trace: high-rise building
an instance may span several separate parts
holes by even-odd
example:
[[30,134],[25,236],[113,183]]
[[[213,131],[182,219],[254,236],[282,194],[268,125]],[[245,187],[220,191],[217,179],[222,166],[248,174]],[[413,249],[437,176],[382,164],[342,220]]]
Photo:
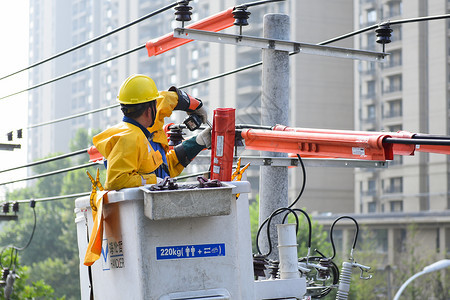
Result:
[[[449,136],[449,20],[435,20],[433,21],[406,23],[392,26],[392,42],[386,45],[386,52],[391,53],[384,64],[361,62],[355,64],[355,84],[354,88],[355,100],[355,130],[396,132],[402,130],[418,133],[426,133]],[[402,258],[412,251],[406,243],[411,243],[412,227],[415,233],[414,251],[420,252],[422,257],[436,255],[441,258],[447,257],[450,250],[449,158],[447,155],[416,152],[414,156],[399,156],[389,163],[387,168],[355,169],[355,193],[354,210],[359,223],[373,232],[377,245],[374,249],[379,256],[377,268],[383,268],[387,265],[397,266]],[[355,31],[381,22],[447,14],[450,7],[448,1],[392,0],[355,0]],[[354,223],[344,223],[336,227],[336,234],[344,251],[348,253],[354,230]],[[376,35],[372,30],[355,36],[355,48],[371,50],[379,50],[381,46],[376,44]],[[330,225],[337,216],[317,218],[321,224]]]

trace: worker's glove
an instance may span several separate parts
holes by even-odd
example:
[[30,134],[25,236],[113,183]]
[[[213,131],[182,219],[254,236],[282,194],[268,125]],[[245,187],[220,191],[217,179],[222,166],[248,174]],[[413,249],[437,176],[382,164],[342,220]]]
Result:
[[210,149],[211,147],[211,128],[209,127],[205,128],[200,134],[198,134],[196,138],[196,142],[200,145],[206,146],[204,147]]
[[185,111],[189,113],[191,113],[201,108],[203,104],[201,100],[192,96],[181,90],[173,86],[169,88],[169,91],[176,92],[178,96],[178,103],[174,109],[175,110],[180,110]]
[[203,124],[206,124],[208,120],[208,117],[207,112],[204,106],[203,105],[197,109],[193,112],[187,112],[187,114],[194,114],[198,115],[201,119]]
[[180,164],[185,167],[205,148],[211,148],[211,128],[209,127],[202,131],[199,135],[193,137],[174,147],[175,154]]

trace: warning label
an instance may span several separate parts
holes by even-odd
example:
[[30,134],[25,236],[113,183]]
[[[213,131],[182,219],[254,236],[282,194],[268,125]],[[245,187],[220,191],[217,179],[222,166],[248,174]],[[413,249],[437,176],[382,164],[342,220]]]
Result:
[[120,269],[125,267],[123,248],[123,243],[121,240],[119,241],[103,239],[101,256],[102,258],[103,271],[114,269]]

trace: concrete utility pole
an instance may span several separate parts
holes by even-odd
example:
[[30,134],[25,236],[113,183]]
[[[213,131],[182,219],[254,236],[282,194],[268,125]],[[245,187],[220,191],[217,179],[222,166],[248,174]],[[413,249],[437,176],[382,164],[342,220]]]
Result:
[[[282,51],[267,49],[263,49],[262,56],[263,60],[262,81],[261,116],[261,124],[272,126],[276,124],[288,125],[289,113],[289,53],[286,51]],[[259,225],[274,211],[279,208],[288,206],[288,167],[276,167],[262,166],[260,169],[260,192]],[[268,14],[264,16],[263,25],[264,37],[282,40],[289,40],[290,36],[290,20],[288,15],[282,14]],[[281,223],[282,216],[278,216],[272,220],[270,231],[273,249],[269,259],[278,259],[278,244],[275,224]],[[259,241],[260,248],[263,253],[267,253],[269,248],[268,241],[264,230],[261,235]],[[265,152],[261,155],[275,157],[287,157],[286,153]]]

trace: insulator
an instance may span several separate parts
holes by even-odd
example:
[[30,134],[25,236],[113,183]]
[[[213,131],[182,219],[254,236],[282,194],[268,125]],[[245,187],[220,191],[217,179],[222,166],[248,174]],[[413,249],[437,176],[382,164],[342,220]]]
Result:
[[245,26],[249,25],[248,21],[246,20],[248,19],[250,14],[251,14],[248,10],[247,12],[247,7],[235,7],[232,13],[235,20],[236,21],[232,24],[234,25],[241,26]]
[[320,266],[328,268],[326,269],[328,270],[317,269],[319,279],[325,280],[329,278],[330,277],[330,273],[331,259],[327,258],[322,258],[321,260],[320,258],[319,264]]
[[9,213],[9,203],[4,203],[3,206],[3,213]]
[[353,264],[348,262],[343,262],[342,270],[341,271],[338,290],[336,296],[336,300],[347,300],[349,295],[351,279]]
[[174,8],[176,11],[175,13],[177,22],[178,21],[182,21],[182,22],[186,21],[190,21],[191,19],[192,11],[191,13],[192,8],[193,7],[189,6],[188,7],[189,1],[179,1],[177,6]]
[[6,281],[8,274],[9,276],[10,270],[8,268],[4,268],[2,271],[2,277],[3,281]]
[[253,259],[253,263],[254,273],[255,278],[261,277],[265,277],[265,273],[267,262],[265,257],[263,256],[258,255],[254,255]]
[[182,131],[181,129],[171,129],[170,131],[166,133],[168,136],[169,142],[169,146],[175,146],[179,144],[184,140],[183,135],[185,135]]
[[393,30],[391,29],[389,24],[382,24],[380,25],[379,25],[378,29],[375,30],[376,34],[377,37],[376,42],[384,45],[385,44],[390,43],[391,41],[390,36],[391,38],[391,33]]
[[12,141],[13,139],[13,132],[12,131],[7,133],[7,137],[8,141]]
[[21,139],[23,136],[23,131],[24,130],[20,129],[18,130],[17,131],[17,138]]
[[268,270],[269,268],[269,274],[270,274],[272,279],[275,279],[279,277],[278,275],[279,267],[279,261],[274,260],[270,260],[269,263]]
[[36,201],[35,200],[31,200],[29,205],[30,205],[31,208],[34,208],[36,204]]
[[19,204],[18,202],[14,202],[12,206],[13,212],[17,213],[18,211],[19,213]]

